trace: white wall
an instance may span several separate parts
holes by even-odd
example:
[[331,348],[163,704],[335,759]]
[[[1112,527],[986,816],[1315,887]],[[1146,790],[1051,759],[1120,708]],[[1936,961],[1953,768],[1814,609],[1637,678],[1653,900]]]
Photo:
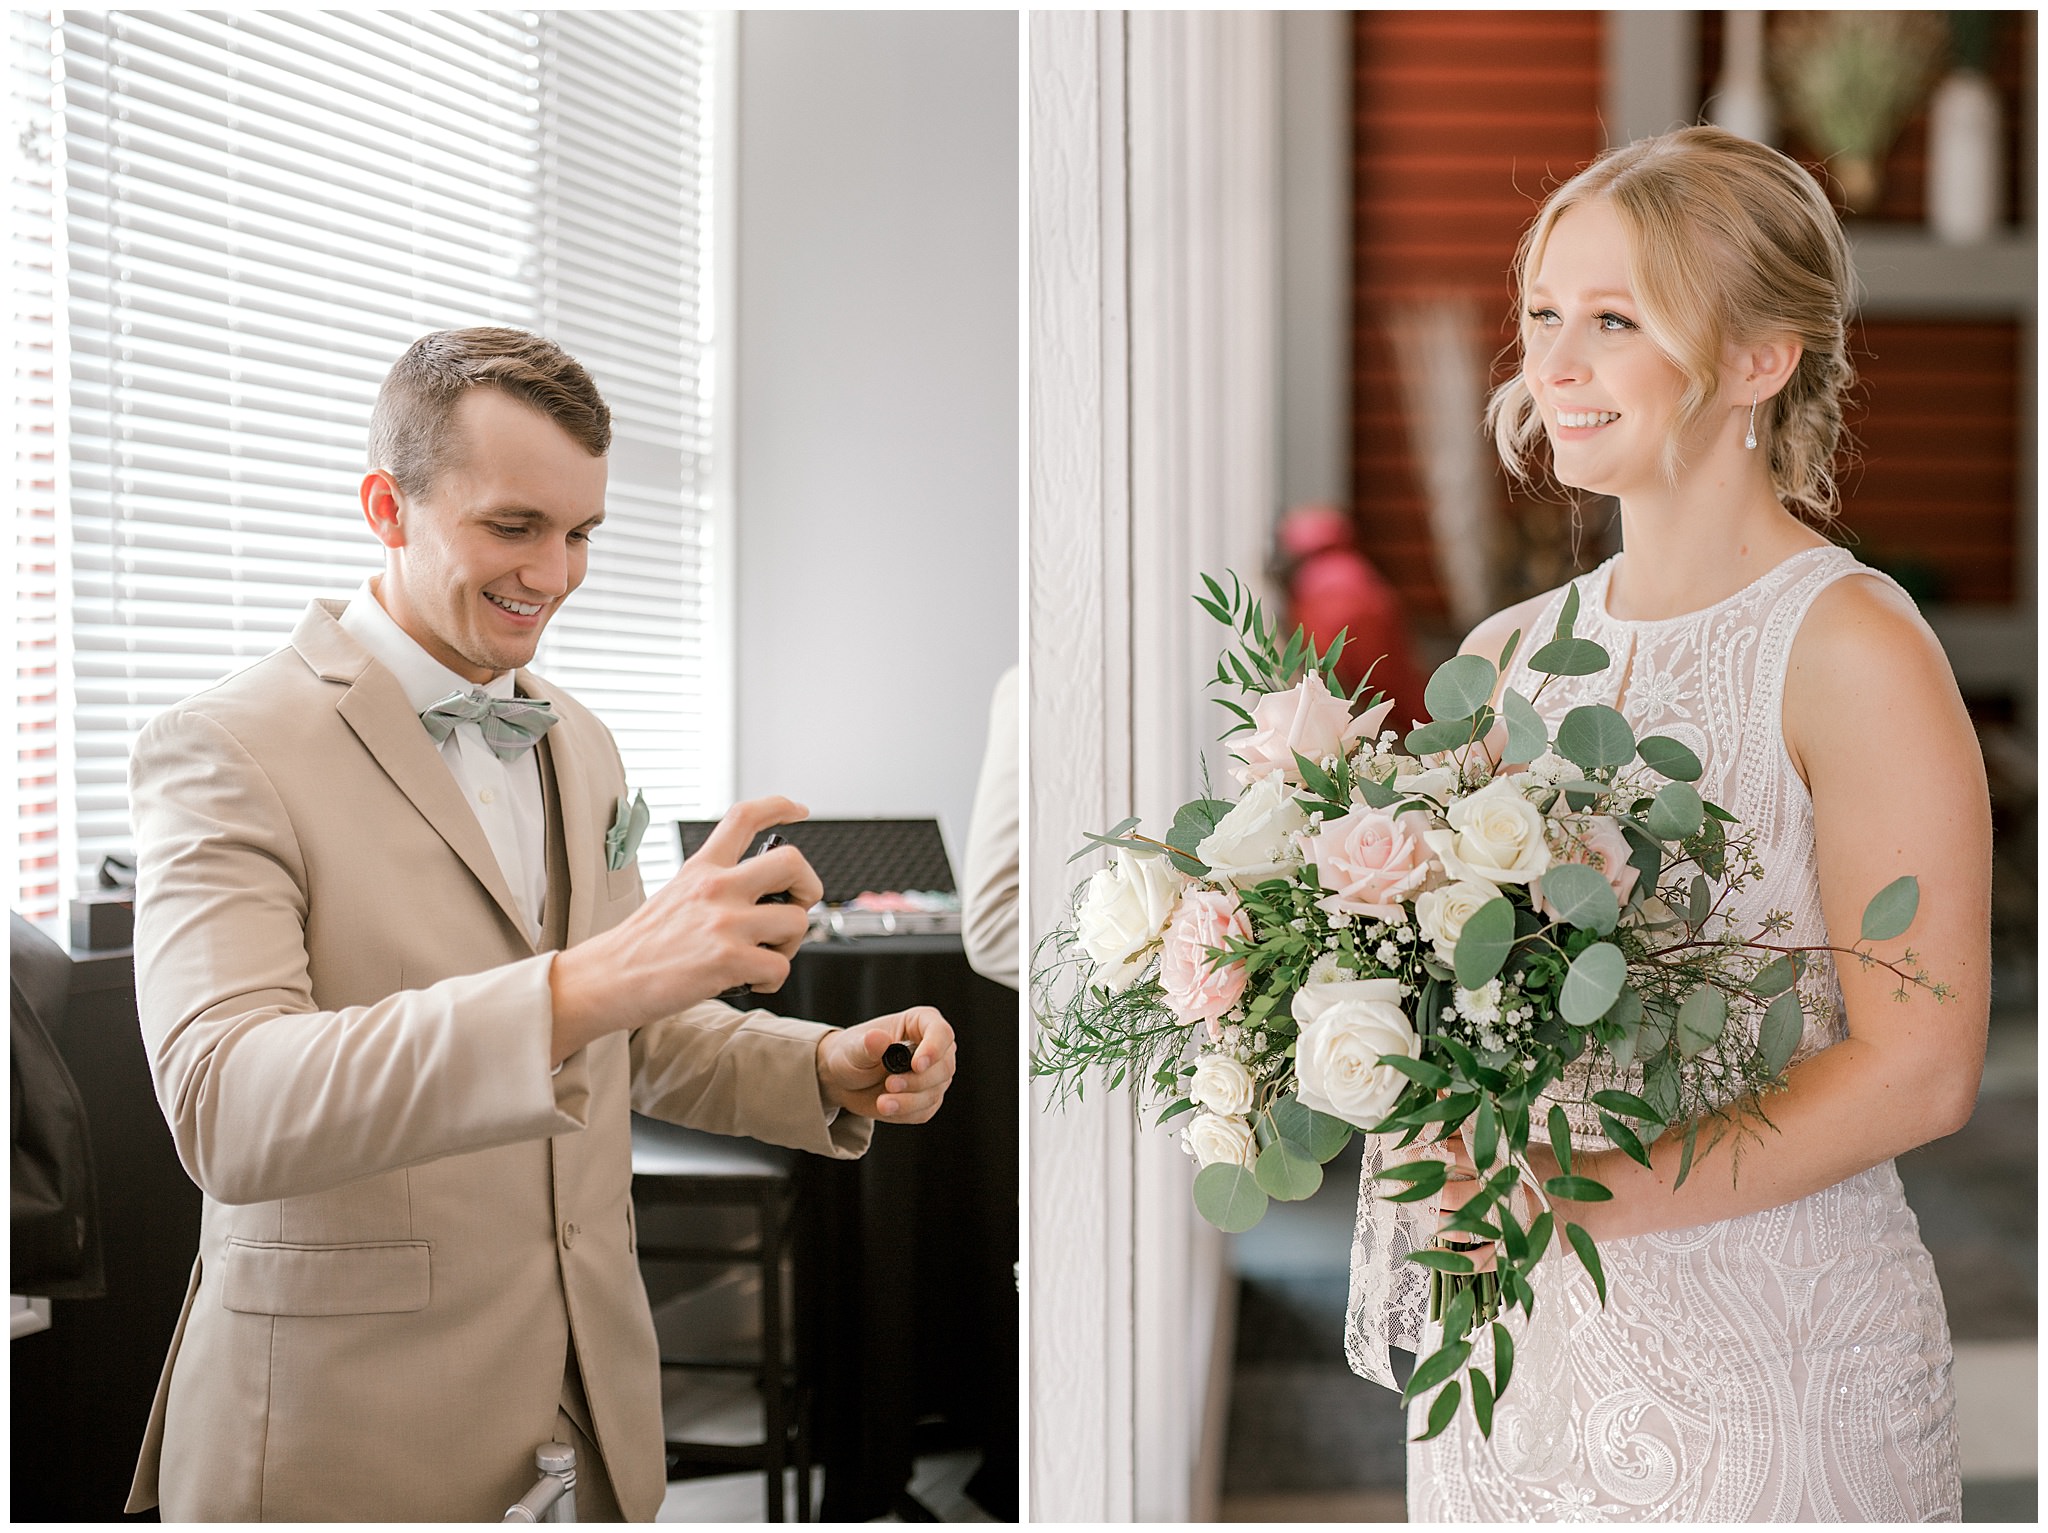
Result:
[[958,871],[995,680],[1017,658],[1018,438],[1018,23],[1011,13],[747,13],[738,25],[736,323],[737,785],[740,796],[786,792],[821,816],[938,815]]
[[[1138,812],[1156,828],[1198,790],[1201,753],[1219,731],[1219,713],[1203,697],[1221,635],[1190,601],[1202,570],[1260,574],[1275,476],[1280,44],[1271,13],[1032,13],[1031,318],[1031,905],[1034,937],[1058,918],[1063,895],[1098,862],[1067,863],[1083,834]],[[1218,1326],[1224,1277],[1222,1238],[1193,1213],[1190,1166],[1171,1133],[1136,1123],[1131,1095],[1096,1086],[1085,1099],[1030,1121],[1031,1515],[1045,1521],[1189,1521],[1213,1517],[1214,1465],[1205,1466],[1205,1400],[1229,1375]]]

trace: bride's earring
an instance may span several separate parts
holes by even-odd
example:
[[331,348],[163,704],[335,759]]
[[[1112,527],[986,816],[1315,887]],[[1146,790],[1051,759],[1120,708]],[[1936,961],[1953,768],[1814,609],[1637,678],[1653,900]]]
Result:
[[1753,391],[1752,405],[1749,418],[1749,424],[1744,443],[1745,449],[1754,450],[1758,444],[1756,432],[1756,412],[1759,395]]

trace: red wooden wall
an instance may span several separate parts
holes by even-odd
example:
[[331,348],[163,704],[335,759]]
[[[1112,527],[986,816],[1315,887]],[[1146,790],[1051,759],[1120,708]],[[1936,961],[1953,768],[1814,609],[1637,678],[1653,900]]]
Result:
[[[1603,14],[1596,12],[1374,12],[1353,16],[1352,494],[1362,547],[1382,566],[1418,620],[1441,622],[1446,608],[1435,570],[1422,486],[1408,452],[1405,416],[1384,320],[1390,304],[1419,297],[1461,295],[1476,303],[1490,350],[1513,339],[1508,271],[1517,241],[1544,194],[1600,152]],[[1842,461],[1842,536],[1864,557],[1903,574],[1928,597],[1945,602],[2011,602],[2017,527],[2017,325],[2002,321],[1914,321],[1876,317],[1858,327],[1856,358],[1864,383],[1850,418],[1857,445]],[[1555,568],[1566,513],[1533,497],[1506,500],[1526,583]],[[1918,221],[1924,172],[1924,120],[1909,125],[1887,168],[1886,220]],[[1718,71],[1718,15],[1703,15],[1702,82]],[[1996,73],[2013,101],[2018,99],[2021,48],[2005,47]],[[1597,529],[1590,529],[1579,563],[1597,558]],[[2032,18],[2009,24],[2031,50]]]

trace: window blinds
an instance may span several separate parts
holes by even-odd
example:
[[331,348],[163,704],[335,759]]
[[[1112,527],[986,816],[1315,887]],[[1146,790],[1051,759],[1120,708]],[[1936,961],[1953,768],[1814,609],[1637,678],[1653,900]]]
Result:
[[[56,479],[52,518],[69,565],[52,573],[59,659],[52,706],[69,772],[58,772],[61,865],[86,878],[106,851],[127,849],[126,760],[136,733],[152,714],[279,646],[312,596],[344,596],[381,561],[355,503],[368,415],[383,372],[411,340],[432,328],[507,323],[551,333],[590,369],[618,417],[609,507],[586,586],[557,619],[536,666],[580,694],[617,732],[630,774],[662,819],[704,812],[717,792],[703,736],[708,644],[705,593],[709,476],[708,23],[696,15],[616,13],[201,13],[65,13],[44,28],[41,82],[31,22],[18,22],[17,96],[47,101]],[[649,836],[649,875],[658,877],[665,838]],[[37,191],[16,177],[17,216]]]

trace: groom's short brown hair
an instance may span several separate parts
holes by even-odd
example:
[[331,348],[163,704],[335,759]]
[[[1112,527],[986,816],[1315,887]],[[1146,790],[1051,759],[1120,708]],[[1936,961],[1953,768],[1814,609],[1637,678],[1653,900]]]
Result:
[[368,444],[369,467],[387,472],[407,495],[425,494],[448,463],[452,444],[448,424],[463,394],[476,387],[496,388],[547,416],[594,457],[607,453],[611,438],[610,410],[586,370],[553,341],[527,331],[504,327],[475,327],[429,333],[413,343],[392,367],[380,388],[371,417]]

